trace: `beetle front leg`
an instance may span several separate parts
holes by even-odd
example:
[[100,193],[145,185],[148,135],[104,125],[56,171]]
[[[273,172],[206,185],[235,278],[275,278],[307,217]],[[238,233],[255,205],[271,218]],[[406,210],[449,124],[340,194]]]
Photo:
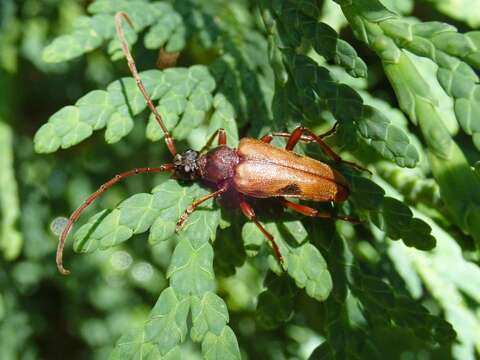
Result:
[[269,241],[273,250],[275,256],[281,267],[283,268],[284,260],[281,254],[279,247],[275,241],[273,236],[261,225],[257,219],[254,211],[252,207],[246,201],[243,195],[240,193],[240,207],[244,215],[257,226],[262,233]]
[[290,201],[282,197],[281,201],[284,206],[305,216],[323,218],[328,218],[350,222],[354,224],[358,224],[361,222],[357,219],[349,216],[342,216],[334,215],[328,212],[321,212],[316,209],[303,205],[298,204]]
[[226,192],[227,191],[229,186],[226,182],[220,189],[216,191],[206,195],[194,201],[183,213],[177,221],[176,226],[176,232],[179,232],[183,227],[187,219],[196,209],[199,206],[203,203],[211,198],[216,197]]
[[218,136],[218,144],[219,146],[226,145],[226,133],[225,129],[221,128],[219,128],[212,134],[200,151],[200,153],[204,152],[206,150],[210,147],[217,136]]

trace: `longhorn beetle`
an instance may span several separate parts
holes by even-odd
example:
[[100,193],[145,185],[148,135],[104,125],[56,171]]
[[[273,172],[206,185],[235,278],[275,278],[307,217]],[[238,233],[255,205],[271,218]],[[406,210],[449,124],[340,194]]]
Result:
[[[171,172],[175,179],[186,181],[201,181],[215,191],[194,201],[179,218],[176,225],[176,232],[180,231],[189,216],[196,208],[209,199],[218,197],[230,190],[237,193],[241,210],[246,217],[254,223],[268,240],[279,263],[283,265],[283,257],[272,235],[259,223],[253,209],[245,197],[263,198],[278,197],[284,206],[309,217],[332,218],[357,223],[356,219],[346,216],[335,216],[327,212],[320,212],[313,208],[295,203],[285,198],[293,198],[321,202],[341,202],[346,200],[349,195],[349,185],[341,174],[328,165],[315,159],[297,154],[292,151],[299,140],[306,143],[317,142],[325,154],[334,161],[348,164],[361,170],[366,170],[353,163],[342,160],[322,139],[336,132],[336,126],[322,135],[316,135],[312,130],[300,126],[291,133],[275,132],[264,136],[260,139],[242,138],[237,149],[226,146],[226,131],[221,128],[214,132],[199,152],[189,149],[182,153],[177,153],[174,141],[141,81],[122,28],[122,18],[133,28],[133,24],[126,13],[120,12],[115,15],[115,26],[118,38],[132,75],[148,106],[165,135],[165,141],[169,151],[173,157],[173,162],[156,167],[137,168],[117,175],[105,183],[74,211],[60,236],[56,256],[56,261],[59,272],[65,275],[70,272],[63,267],[63,251],[65,242],[71,228],[83,211],[88,206],[99,196],[115,184],[125,178],[144,173]],[[288,139],[285,149],[277,148],[270,144],[274,137],[282,137]],[[209,150],[216,137],[219,145]]]

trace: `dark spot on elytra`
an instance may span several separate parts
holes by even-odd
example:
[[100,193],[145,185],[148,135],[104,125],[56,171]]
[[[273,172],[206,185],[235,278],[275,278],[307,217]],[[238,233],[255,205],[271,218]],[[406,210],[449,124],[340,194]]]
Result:
[[302,193],[302,192],[299,186],[295,183],[291,183],[289,184],[280,190],[281,193],[287,195],[301,195]]

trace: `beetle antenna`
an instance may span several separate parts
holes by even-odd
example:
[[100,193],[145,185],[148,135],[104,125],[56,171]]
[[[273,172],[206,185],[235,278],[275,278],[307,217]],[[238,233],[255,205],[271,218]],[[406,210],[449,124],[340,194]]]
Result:
[[173,138],[164,123],[161,116],[158,112],[146,90],[137,70],[135,63],[128,46],[122,26],[122,18],[126,20],[129,25],[133,28],[133,24],[127,13],[123,12],[118,12],[115,16],[115,26],[117,35],[123,52],[127,60],[128,66],[135,81],[138,87],[146,101],[148,106],[165,135],[165,142],[170,152],[174,157],[177,153]]
[[118,182],[128,177],[144,173],[151,173],[167,171],[172,171],[174,168],[173,164],[166,164],[159,167],[153,167],[137,168],[114,176],[113,178],[102,185],[92,194],[73,212],[68,221],[60,236],[56,254],[56,260],[58,271],[64,275],[68,275],[69,271],[63,267],[63,251],[65,242],[72,227],[78,219],[83,211],[97,198],[106,191]]

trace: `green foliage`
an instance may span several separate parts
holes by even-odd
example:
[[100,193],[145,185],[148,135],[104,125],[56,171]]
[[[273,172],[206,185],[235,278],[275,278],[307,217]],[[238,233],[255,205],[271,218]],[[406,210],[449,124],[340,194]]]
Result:
[[[71,34],[60,36],[44,49],[43,58],[46,62],[55,63],[71,60],[95,49],[108,41],[108,51],[114,60],[122,55],[116,38],[113,17],[116,12],[123,11],[129,14],[137,32],[150,28],[145,38],[145,46],[150,49],[155,49],[163,46],[167,52],[172,53],[180,51],[185,47],[185,28],[179,15],[170,4],[162,2],[150,3],[144,0],[120,1],[105,0],[103,1],[96,1],[89,6],[89,11],[94,15],[90,17],[84,16],[76,18],[73,26],[73,30]],[[136,34],[129,30],[127,37],[132,44],[136,41]]]
[[15,178],[13,162],[13,140],[11,128],[5,124],[0,123],[0,169],[2,169],[0,176],[0,187],[2,190],[0,194],[0,210],[1,218],[0,247],[6,260],[13,260],[20,254],[22,245],[22,235],[15,226],[20,216],[20,212],[17,185]]
[[[457,224],[466,232],[472,235],[478,245],[480,238],[480,231],[478,219],[480,212],[480,179],[475,176],[462,151],[449,132],[455,132],[455,124],[450,126],[443,110],[439,106],[445,98],[439,95],[439,84],[451,103],[448,112],[454,112],[454,121],[458,122],[466,133],[473,136],[473,142],[479,148],[477,141],[475,114],[478,106],[476,94],[478,78],[471,66],[479,67],[475,32],[460,35],[451,25],[436,22],[412,23],[387,10],[378,1],[369,3],[340,3],[357,36],[369,45],[381,59],[385,71],[397,95],[400,107],[406,112],[414,124],[419,126],[429,150],[430,166],[442,192],[442,196]],[[425,71],[416,57],[412,57],[406,50],[418,56],[430,59],[439,68],[435,71]]]
[[[240,0],[96,0],[87,2],[72,0],[0,1],[0,283],[0,358],[183,359],[377,359],[390,358],[475,359],[480,355],[479,188],[478,66],[478,16],[474,4],[449,1],[346,1],[286,0],[251,2]],[[64,279],[55,270],[55,248],[60,225],[101,184],[124,170],[173,162],[163,140],[164,135],[131,76],[115,33],[114,16],[119,11],[127,12],[134,26],[122,25],[147,91],[172,134],[179,153],[188,148],[199,150],[219,126],[227,130],[227,146],[236,147],[240,138],[289,131],[302,124],[320,135],[338,122],[337,131],[323,140],[344,159],[368,168],[370,174],[330,160],[316,143],[297,144],[294,151],[326,162],[346,177],[351,194],[345,202],[336,204],[298,201],[323,212],[356,218],[361,224],[307,217],[281,207],[277,200],[248,198],[260,222],[275,238],[285,262],[279,266],[269,243],[256,226],[237,209],[235,197],[207,201],[191,214],[180,233],[175,231],[177,219],[193,201],[212,191],[208,184],[180,182],[163,173],[130,177],[107,191],[85,210],[68,239],[64,260],[73,273]],[[273,146],[285,147],[285,139],[274,138]],[[70,255],[70,245],[84,255]],[[93,133],[102,129],[105,141]]]
[[[322,301],[326,299],[331,291],[332,281],[324,259],[318,249],[308,242],[305,241],[308,234],[300,221],[288,221],[281,224],[273,223],[266,224],[266,228],[274,237],[284,258],[284,267],[287,273],[295,282],[298,287],[305,288],[306,293],[313,298]],[[242,230],[242,235],[246,248],[250,249],[251,255],[255,254],[254,249],[264,242],[264,238],[253,223],[247,223]],[[270,265],[272,269],[279,274],[283,272],[274,258],[270,257]]]
[[[66,106],[53,115],[46,124],[41,127],[35,137],[35,150],[40,153],[51,153],[61,148],[65,149],[79,143],[92,135],[93,131],[105,128],[105,140],[109,143],[118,142],[132,131],[134,124],[134,117],[146,109],[145,100],[137,88],[134,79],[126,78],[114,82],[109,85],[106,91],[95,90],[87,94],[78,100],[75,106]],[[237,140],[236,126],[233,120],[233,111],[230,104],[219,94],[211,94],[215,89],[215,81],[204,66],[193,66],[188,69],[176,68],[163,71],[149,70],[140,75],[152,100],[158,100],[157,109],[162,115],[169,130],[173,130],[173,135],[179,139],[185,139],[189,134],[191,130],[200,126],[207,120],[209,129],[223,127],[227,130],[228,138],[235,144]],[[152,114],[146,130],[146,137],[154,141],[163,138],[163,134]]]

